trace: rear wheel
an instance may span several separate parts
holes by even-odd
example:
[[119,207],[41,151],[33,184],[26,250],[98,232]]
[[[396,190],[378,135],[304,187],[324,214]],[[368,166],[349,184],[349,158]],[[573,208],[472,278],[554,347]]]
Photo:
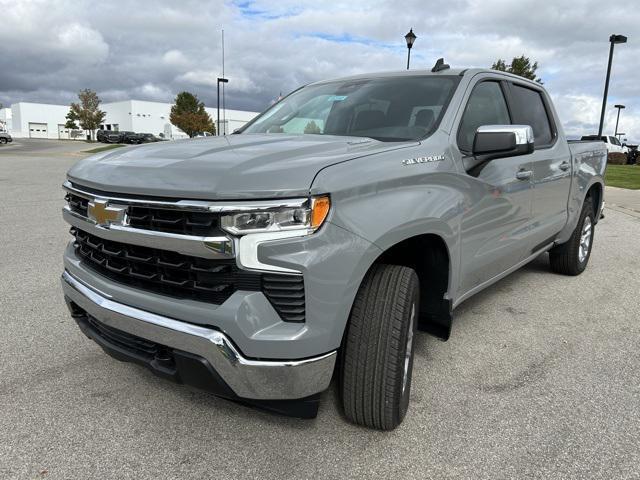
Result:
[[0,144],[7,144],[8,140],[5,138],[0,138]]
[[585,200],[578,223],[569,240],[565,243],[554,247],[549,253],[551,268],[554,272],[566,275],[578,275],[584,271],[589,260],[593,243],[594,234],[595,220],[592,201],[589,196]]
[[414,269],[395,265],[376,265],[366,276],[356,297],[351,315],[342,357],[342,395],[345,413],[348,419],[360,425],[383,430],[392,430],[401,423],[408,409],[413,361],[413,340],[418,319],[419,295],[419,281]]

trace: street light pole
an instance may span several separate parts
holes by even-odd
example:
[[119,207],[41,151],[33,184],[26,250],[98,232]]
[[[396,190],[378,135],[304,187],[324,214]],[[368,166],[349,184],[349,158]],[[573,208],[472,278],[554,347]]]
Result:
[[605,85],[600,121],[599,125],[598,136],[602,136],[605,112],[609,86],[610,77],[614,47],[615,44],[621,44],[627,42],[627,37],[623,35],[614,35],[616,34],[610,36],[610,47]]
[[217,122],[216,135],[219,136],[220,134],[220,83],[228,83],[228,79],[224,78],[217,78]]
[[618,126],[619,122],[620,114],[621,109],[627,108],[624,105],[618,104],[613,107],[618,109],[617,116],[615,131],[614,136],[617,136],[618,134]]
[[414,42],[417,37],[416,36],[413,32],[411,27],[409,32],[405,35],[405,38],[408,50],[407,65],[407,70],[409,70],[410,62],[410,53]]

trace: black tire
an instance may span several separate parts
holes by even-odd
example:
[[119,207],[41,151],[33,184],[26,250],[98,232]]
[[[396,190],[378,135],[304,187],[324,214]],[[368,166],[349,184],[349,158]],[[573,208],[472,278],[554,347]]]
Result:
[[7,144],[8,142],[9,141],[5,138],[0,138],[0,144]]
[[413,339],[418,321],[419,295],[419,281],[414,269],[395,265],[375,265],[364,279],[355,300],[351,314],[342,355],[341,377],[342,397],[346,418],[357,424],[381,430],[392,430],[402,422],[408,409],[413,361]]
[[[549,251],[549,255],[551,268],[555,273],[574,276],[578,275],[584,271],[588,263],[592,249],[595,230],[595,220],[592,201],[590,197],[586,197],[577,225],[571,236],[567,242],[556,246]],[[583,238],[585,228],[585,224],[591,225],[588,236],[588,245],[585,249]]]

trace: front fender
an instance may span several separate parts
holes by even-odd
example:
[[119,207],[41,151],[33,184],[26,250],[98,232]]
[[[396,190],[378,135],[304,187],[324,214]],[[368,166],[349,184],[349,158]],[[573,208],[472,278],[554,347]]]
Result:
[[[449,292],[455,292],[459,271],[459,238],[461,214],[464,203],[464,192],[470,187],[459,175],[451,157],[447,154],[441,162],[403,166],[401,157],[381,154],[378,158],[335,165],[320,172],[313,183],[312,193],[331,193],[332,209],[328,220],[377,246],[382,252],[405,240],[422,234],[433,234],[441,237],[448,249],[450,261]],[[402,153],[409,158],[426,154],[423,149],[408,149]],[[431,147],[431,152],[440,150]]]

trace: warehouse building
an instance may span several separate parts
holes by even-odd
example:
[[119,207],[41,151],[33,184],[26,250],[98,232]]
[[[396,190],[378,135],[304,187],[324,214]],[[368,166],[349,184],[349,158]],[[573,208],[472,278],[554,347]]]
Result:
[[[185,133],[170,123],[169,117],[172,104],[166,103],[132,100],[118,102],[104,103],[100,107],[106,114],[104,123],[101,127],[105,130],[122,131],[132,131],[138,133],[149,133],[169,139],[178,139],[188,137]],[[69,111],[69,106],[22,102],[11,104],[11,108],[0,109],[0,122],[6,117],[11,121],[7,122],[7,129],[15,138],[82,139],[86,138],[85,132],[73,132],[65,128],[66,116]],[[217,126],[217,110],[213,108],[206,108],[219,132],[228,134],[239,128],[256,116],[258,112],[252,112],[227,109],[221,112],[221,123]]]

